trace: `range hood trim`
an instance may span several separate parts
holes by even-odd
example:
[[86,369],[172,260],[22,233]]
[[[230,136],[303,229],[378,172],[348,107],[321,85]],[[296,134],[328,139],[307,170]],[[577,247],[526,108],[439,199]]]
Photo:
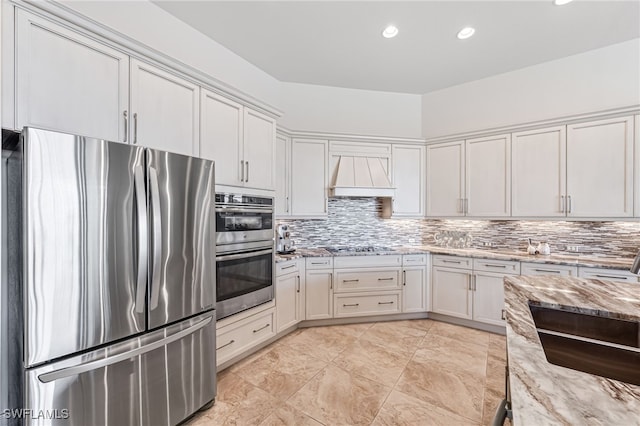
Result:
[[335,197],[387,197],[391,198],[395,196],[395,188],[393,187],[386,188],[372,187],[332,187],[332,195]]
[[[339,157],[336,167],[337,168],[333,184],[330,188],[332,196],[337,197],[386,197],[391,198],[395,196],[395,187],[392,186],[386,171],[380,158],[372,156],[370,157],[343,155]],[[356,185],[357,181],[361,185]]]

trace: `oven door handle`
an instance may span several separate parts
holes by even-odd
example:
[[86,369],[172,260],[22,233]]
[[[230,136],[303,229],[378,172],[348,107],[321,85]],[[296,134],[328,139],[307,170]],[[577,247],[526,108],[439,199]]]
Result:
[[240,259],[254,257],[258,255],[269,254],[273,254],[273,249],[264,249],[266,250],[253,251],[227,255],[216,256],[216,261],[223,261]]
[[216,213],[217,212],[242,213],[273,213],[273,208],[255,207],[244,206],[242,207],[231,207],[219,206],[215,208]]

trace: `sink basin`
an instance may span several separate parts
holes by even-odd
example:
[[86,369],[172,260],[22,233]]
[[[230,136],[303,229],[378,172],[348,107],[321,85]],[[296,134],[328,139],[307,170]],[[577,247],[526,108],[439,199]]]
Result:
[[633,384],[640,386],[640,322],[581,313],[529,303],[530,308],[547,361],[556,365]]

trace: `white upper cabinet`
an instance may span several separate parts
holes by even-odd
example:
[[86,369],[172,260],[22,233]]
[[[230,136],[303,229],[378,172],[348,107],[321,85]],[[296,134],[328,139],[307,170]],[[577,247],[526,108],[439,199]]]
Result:
[[291,142],[290,138],[277,133],[276,137],[275,148],[276,152],[275,165],[275,215],[279,217],[288,215],[290,212],[290,197],[289,193],[290,181],[289,174],[290,176],[290,158]]
[[244,146],[243,155],[245,163],[244,168],[245,175],[244,184],[247,187],[270,190],[274,190],[275,180],[274,166],[275,158],[275,142],[276,124],[274,119],[245,107],[244,110]]
[[512,135],[512,215],[523,217],[556,217],[565,215],[566,149],[566,130],[564,126],[514,133]]
[[567,217],[633,217],[633,186],[634,162],[633,117],[617,118],[570,125],[567,129]]
[[125,113],[128,109],[129,97],[129,59],[127,55],[84,36],[17,8],[16,23],[16,112],[15,117],[17,130],[26,125],[115,141],[125,142]]
[[291,206],[291,216],[319,217],[327,215],[327,205],[328,141],[324,140],[304,139],[293,139],[291,147],[291,192],[290,196]]
[[418,145],[400,145],[394,144],[392,147],[392,183],[395,188],[395,195],[392,201],[393,204],[392,211],[393,216],[423,216],[425,207],[424,198],[425,191],[424,184],[426,179],[425,168],[425,147]]
[[640,114],[634,116],[634,126],[635,134],[634,141],[635,163],[635,173],[634,186],[635,190],[634,192],[635,208],[634,206],[635,217],[640,217]]
[[511,134],[466,140],[466,194],[465,211],[468,216],[483,216],[490,217],[509,216],[511,212]]
[[146,63],[131,59],[131,118],[130,135],[132,143],[161,150],[169,151],[186,155],[199,155],[199,87],[195,84],[168,72]]
[[243,137],[243,106],[222,96],[202,88],[201,95],[200,157],[215,161],[216,184],[225,184],[237,186],[241,185],[240,163],[242,159]]
[[463,204],[465,177],[465,141],[428,145],[426,149],[427,153],[427,176],[426,199],[427,216],[464,216]]

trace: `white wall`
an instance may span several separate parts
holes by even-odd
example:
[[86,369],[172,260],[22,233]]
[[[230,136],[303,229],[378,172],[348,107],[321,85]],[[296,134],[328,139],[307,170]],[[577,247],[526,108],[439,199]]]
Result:
[[278,122],[290,130],[330,132],[379,136],[414,137],[419,139],[421,132],[421,95],[373,91],[294,83],[282,83],[282,107],[284,114]]
[[422,95],[422,136],[428,138],[518,124],[552,118],[629,106],[640,105],[640,38],[621,43],[472,82]]
[[229,50],[173,16],[159,7],[145,0],[129,1],[71,1],[65,0],[59,2],[71,9],[173,58],[197,69],[259,100],[280,109],[280,82],[268,74]]

